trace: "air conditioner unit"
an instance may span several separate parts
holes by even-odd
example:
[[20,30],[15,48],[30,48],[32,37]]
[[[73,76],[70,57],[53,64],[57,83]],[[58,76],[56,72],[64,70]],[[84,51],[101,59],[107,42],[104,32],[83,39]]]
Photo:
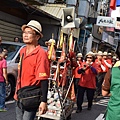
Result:
[[65,0],[55,0],[55,3],[65,3]]
[[48,0],[48,3],[54,3],[56,1],[54,0]]
[[65,0],[48,0],[48,3],[65,3]]
[[77,0],[66,0],[66,3],[69,7],[69,5],[73,5],[76,6],[77,2]]

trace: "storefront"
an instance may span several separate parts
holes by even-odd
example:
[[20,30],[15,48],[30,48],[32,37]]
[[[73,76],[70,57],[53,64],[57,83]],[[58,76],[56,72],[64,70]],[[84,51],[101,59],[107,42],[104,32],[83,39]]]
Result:
[[43,29],[43,33],[44,37],[41,39],[42,43],[45,43],[45,41],[50,39],[52,37],[52,33],[54,34],[54,38],[57,39],[59,35],[60,21],[60,19],[56,18],[56,17],[44,12],[44,11],[37,8],[31,5],[26,3],[27,4],[20,2],[22,1],[12,0],[4,0],[6,1],[1,1],[0,14],[0,36],[1,36],[3,40],[12,41],[14,40],[14,37],[18,37],[22,39],[22,35],[21,26],[24,24],[28,23],[29,20],[33,19],[39,21],[41,24]]
[[[102,30],[100,32],[99,30],[99,26],[95,25],[94,24],[93,29],[92,35],[93,37],[89,42],[89,48],[91,45],[91,51],[96,52],[100,51],[99,50],[104,52],[105,51],[110,52],[113,51],[111,52],[115,51],[117,45],[115,39],[114,41],[114,37],[110,35],[106,32]],[[90,48],[89,49],[90,51]]]

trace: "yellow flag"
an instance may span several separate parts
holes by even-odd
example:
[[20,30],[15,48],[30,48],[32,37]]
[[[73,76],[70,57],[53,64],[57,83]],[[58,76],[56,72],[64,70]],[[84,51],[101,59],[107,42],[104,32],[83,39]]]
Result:
[[70,33],[69,40],[69,51],[73,50],[73,35],[74,34]]
[[63,31],[61,29],[60,38],[60,43],[59,47],[62,48],[63,42],[64,40],[63,35]]
[[52,41],[50,48],[48,55],[48,59],[51,59],[53,47],[54,47],[54,41]]

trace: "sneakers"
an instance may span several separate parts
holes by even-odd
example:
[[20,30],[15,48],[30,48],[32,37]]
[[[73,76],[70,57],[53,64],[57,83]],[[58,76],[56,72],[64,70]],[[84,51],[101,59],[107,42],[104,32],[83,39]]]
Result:
[[7,108],[0,108],[0,112],[7,112]]

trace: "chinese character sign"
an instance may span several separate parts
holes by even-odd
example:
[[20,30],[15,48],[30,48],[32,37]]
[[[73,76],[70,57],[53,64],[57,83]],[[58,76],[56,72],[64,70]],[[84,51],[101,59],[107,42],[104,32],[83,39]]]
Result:
[[95,23],[99,26],[110,27],[115,27],[116,19],[116,18],[109,17],[103,16],[98,16],[97,19],[97,23]]

